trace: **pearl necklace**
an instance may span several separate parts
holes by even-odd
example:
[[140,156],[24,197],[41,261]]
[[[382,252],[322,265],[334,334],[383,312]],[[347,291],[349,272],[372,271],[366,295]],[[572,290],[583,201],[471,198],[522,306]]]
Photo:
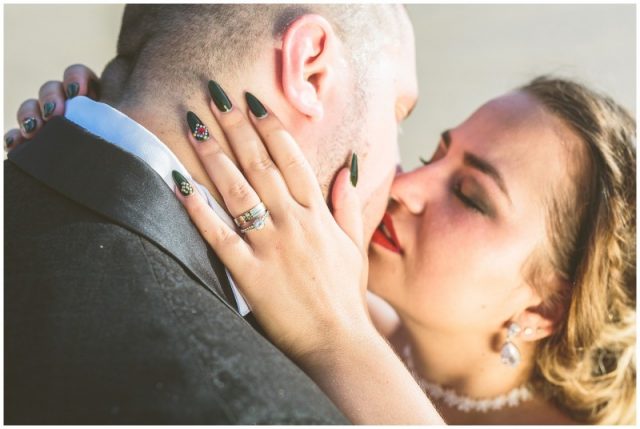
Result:
[[504,394],[494,398],[476,399],[465,396],[459,395],[452,389],[447,389],[440,385],[427,381],[417,374],[413,361],[410,347],[408,344],[403,350],[403,357],[407,367],[421,388],[431,399],[436,400],[443,399],[444,403],[450,407],[466,413],[474,411],[479,412],[498,411],[506,406],[513,407],[517,407],[520,403],[531,399],[533,395],[530,389],[526,384],[515,388]]

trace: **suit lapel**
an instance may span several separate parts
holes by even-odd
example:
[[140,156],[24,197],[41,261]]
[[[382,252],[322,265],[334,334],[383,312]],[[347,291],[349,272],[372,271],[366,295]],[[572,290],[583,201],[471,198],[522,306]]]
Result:
[[158,174],[140,159],[101,139],[61,117],[56,117],[51,120],[32,141],[22,144],[9,154],[8,159],[28,174],[76,202],[145,237],[172,255],[209,290],[237,313],[224,268],[211,249],[207,246],[178,200]]

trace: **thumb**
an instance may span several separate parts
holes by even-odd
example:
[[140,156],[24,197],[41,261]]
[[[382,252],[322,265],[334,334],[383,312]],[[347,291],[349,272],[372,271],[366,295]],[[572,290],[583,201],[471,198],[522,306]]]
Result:
[[364,249],[364,238],[362,209],[359,197],[351,181],[350,172],[347,168],[343,168],[338,174],[332,189],[332,196],[333,216],[338,224],[343,230],[360,249]]

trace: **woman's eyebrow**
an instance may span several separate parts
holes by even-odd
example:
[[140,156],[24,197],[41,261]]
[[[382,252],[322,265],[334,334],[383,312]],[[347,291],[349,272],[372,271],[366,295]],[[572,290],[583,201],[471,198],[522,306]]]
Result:
[[[492,178],[498,187],[507,198],[512,206],[512,202],[504,180],[498,169],[487,161],[475,155],[465,151],[464,156],[464,164],[476,169]],[[451,144],[451,139],[450,130],[446,130],[441,133],[442,142],[443,140],[445,147],[449,148]]]

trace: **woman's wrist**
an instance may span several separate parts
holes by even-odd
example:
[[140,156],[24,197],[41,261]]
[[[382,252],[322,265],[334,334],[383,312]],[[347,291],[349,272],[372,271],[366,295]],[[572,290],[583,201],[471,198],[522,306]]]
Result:
[[301,367],[332,400],[353,424],[443,424],[441,417],[415,382],[413,378],[387,341],[380,335],[371,322],[358,323],[350,328],[343,328],[339,331],[334,331],[332,339],[326,342],[324,347],[303,357],[298,363]]
[[319,340],[317,346],[305,353],[295,358],[299,366],[306,370],[313,372],[337,365],[360,351],[369,349],[376,344],[378,345],[387,344],[386,341],[377,330],[369,318],[364,314],[356,319],[350,319],[341,323],[336,321],[324,329],[322,333],[318,335]]

